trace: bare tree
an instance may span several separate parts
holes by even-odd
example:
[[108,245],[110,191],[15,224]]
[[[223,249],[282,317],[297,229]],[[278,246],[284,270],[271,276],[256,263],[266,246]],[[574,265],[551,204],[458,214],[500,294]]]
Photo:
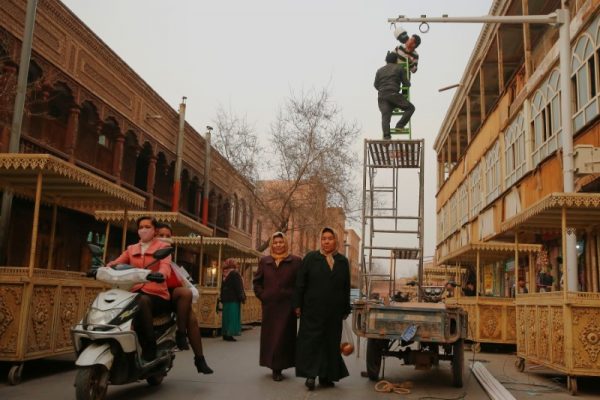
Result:
[[[355,193],[351,179],[357,156],[350,149],[359,132],[357,125],[345,121],[336,105],[332,102],[328,88],[296,94],[292,92],[279,111],[275,120],[271,126],[271,146],[270,157],[273,162],[274,178],[282,184],[259,185],[257,196],[262,213],[269,218],[275,230],[286,232],[289,228],[291,218],[294,218],[294,228],[316,232],[327,218],[326,207],[340,207],[346,210],[354,209],[353,205]],[[269,245],[266,241],[257,250],[262,251]]]
[[234,167],[239,173],[251,182],[255,182],[258,178],[257,164],[258,144],[254,129],[248,122],[246,116],[241,117],[234,114],[230,108],[226,110],[221,104],[217,110],[215,121],[216,131],[214,144],[217,149]]

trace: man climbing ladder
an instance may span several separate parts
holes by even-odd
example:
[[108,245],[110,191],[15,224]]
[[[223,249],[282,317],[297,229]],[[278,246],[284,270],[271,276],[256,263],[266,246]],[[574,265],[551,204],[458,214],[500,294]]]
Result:
[[[408,134],[410,139],[410,129],[404,129],[415,110],[414,106],[408,99],[408,89],[410,86],[410,82],[408,78],[408,70],[405,63],[398,64],[398,53],[388,52],[385,59],[386,65],[378,69],[375,77],[374,86],[378,92],[378,105],[382,115],[382,130],[384,139],[391,139],[390,121],[393,114],[402,116],[394,128],[394,133]],[[400,113],[394,110],[401,109]]]

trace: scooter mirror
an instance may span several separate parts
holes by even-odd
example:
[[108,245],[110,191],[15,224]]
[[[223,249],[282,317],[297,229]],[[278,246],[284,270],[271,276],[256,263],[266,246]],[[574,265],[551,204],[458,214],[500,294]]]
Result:
[[165,247],[167,248],[162,248],[158,250],[153,253],[153,258],[160,260],[165,258],[172,254],[174,252],[174,248],[172,247]]
[[103,255],[103,250],[101,247],[91,243],[88,243],[87,245],[90,251],[94,257],[102,257]]

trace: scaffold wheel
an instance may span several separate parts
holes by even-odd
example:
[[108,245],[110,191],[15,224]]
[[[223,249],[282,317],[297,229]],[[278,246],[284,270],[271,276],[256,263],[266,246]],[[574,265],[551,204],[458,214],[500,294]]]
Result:
[[525,359],[519,356],[515,362],[515,365],[516,369],[520,372],[524,372],[525,366]]
[[22,373],[24,364],[23,363],[19,363],[12,366],[11,367],[8,374],[8,381],[10,385],[18,385],[21,381],[22,377]]

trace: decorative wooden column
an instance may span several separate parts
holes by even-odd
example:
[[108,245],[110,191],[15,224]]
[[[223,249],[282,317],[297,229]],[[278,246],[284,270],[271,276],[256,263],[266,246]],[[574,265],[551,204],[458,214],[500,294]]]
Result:
[[115,139],[115,143],[113,155],[113,161],[112,172],[116,179],[116,183],[120,183],[121,179],[122,164],[124,147],[125,137],[122,133],[119,133]]
[[[8,152],[9,146],[12,115],[12,107],[8,107],[4,112],[0,111],[0,121],[2,121],[2,128],[0,132],[1,136],[0,137],[1,144],[0,149],[1,152]],[[9,90],[14,81],[14,89],[16,90],[17,67],[12,65],[3,65],[3,73],[0,79],[0,84]]]
[[79,126],[79,116],[81,111],[78,105],[70,108],[68,117],[66,134],[65,139],[65,150],[69,157],[69,161],[74,164],[75,158],[75,151],[77,142],[77,138]]
[[156,170],[157,156],[151,155],[149,159],[147,178],[146,190],[149,195],[148,202],[148,209],[153,211],[154,199],[154,188],[155,182]]

